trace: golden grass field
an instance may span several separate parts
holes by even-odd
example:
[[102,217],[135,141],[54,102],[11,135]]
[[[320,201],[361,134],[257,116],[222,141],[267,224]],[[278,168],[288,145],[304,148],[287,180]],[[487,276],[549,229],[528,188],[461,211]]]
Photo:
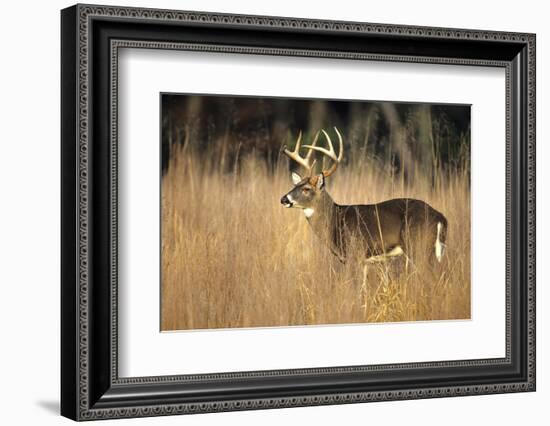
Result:
[[422,199],[444,214],[449,223],[446,253],[441,264],[434,268],[425,263],[406,268],[402,260],[370,265],[366,270],[356,262],[341,263],[316,239],[301,210],[283,208],[279,200],[292,186],[286,157],[281,157],[273,172],[268,170],[265,162],[251,155],[241,159],[240,167],[232,173],[220,173],[218,165],[202,162],[193,151],[179,148],[171,154],[169,169],[162,179],[162,237],[161,330],[173,330],[405,321],[463,319],[470,318],[470,198],[468,174],[441,175],[435,188],[417,173],[413,183],[405,186],[403,176],[394,176],[373,160],[366,160],[352,166],[344,164],[327,181],[327,190],[338,204],[373,203],[396,197],[410,197]]

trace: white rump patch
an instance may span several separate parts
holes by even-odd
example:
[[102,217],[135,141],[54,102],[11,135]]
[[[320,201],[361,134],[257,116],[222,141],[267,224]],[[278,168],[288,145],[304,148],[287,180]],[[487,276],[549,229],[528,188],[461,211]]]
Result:
[[304,208],[304,213],[306,218],[310,218],[312,217],[314,213],[314,209],[310,208],[306,208],[305,210]]
[[438,221],[437,228],[437,235],[435,245],[435,254],[438,261],[438,262],[442,262],[441,261],[445,247],[445,244],[441,242],[440,237],[440,235],[442,227],[442,223]]

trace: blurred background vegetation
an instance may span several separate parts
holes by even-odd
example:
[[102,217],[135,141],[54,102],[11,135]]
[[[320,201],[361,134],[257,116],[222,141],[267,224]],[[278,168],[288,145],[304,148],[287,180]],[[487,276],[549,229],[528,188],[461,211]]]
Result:
[[243,159],[250,154],[264,160],[269,170],[274,170],[280,157],[282,147],[286,145],[292,149],[299,131],[303,131],[305,140],[309,142],[315,132],[322,128],[329,130],[336,125],[344,137],[345,147],[345,162],[363,162],[366,157],[375,161],[394,177],[399,176],[405,182],[413,182],[421,176],[435,186],[440,178],[446,175],[459,172],[469,174],[470,160],[470,106],[466,105],[320,100],[225,96],[162,94],[162,170],[165,175],[170,163],[170,157],[175,149],[188,145],[199,157],[202,162],[213,162],[220,171],[231,172],[237,171]]

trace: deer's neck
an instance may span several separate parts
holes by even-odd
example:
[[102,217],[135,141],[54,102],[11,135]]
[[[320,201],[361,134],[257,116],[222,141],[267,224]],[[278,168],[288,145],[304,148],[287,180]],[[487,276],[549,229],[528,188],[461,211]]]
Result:
[[319,201],[314,208],[304,210],[305,216],[316,235],[333,249],[333,238],[332,238],[336,214],[337,206],[328,193],[325,190],[321,195]]

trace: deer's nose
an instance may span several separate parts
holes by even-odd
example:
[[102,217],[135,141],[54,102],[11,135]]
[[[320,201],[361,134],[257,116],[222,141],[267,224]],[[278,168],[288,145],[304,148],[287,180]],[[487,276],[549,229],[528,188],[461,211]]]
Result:
[[286,204],[290,204],[290,203],[287,196],[285,194],[281,199],[281,204],[286,205]]

